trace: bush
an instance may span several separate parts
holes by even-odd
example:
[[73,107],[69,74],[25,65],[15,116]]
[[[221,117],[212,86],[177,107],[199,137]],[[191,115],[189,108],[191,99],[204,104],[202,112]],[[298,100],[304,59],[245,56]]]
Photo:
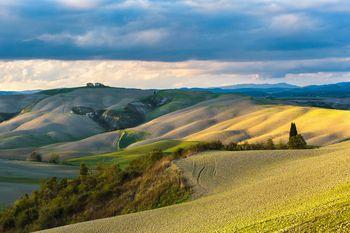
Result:
[[42,161],[42,157],[41,156],[38,152],[34,151],[27,157],[27,161],[41,162]]
[[291,149],[303,149],[307,148],[307,144],[303,137],[301,137],[303,136],[299,134],[295,136],[293,136],[289,139],[288,146]]
[[208,150],[220,150],[224,149],[224,146],[222,142],[218,140],[217,141],[209,142],[205,144],[204,143],[204,148]]
[[48,162],[51,163],[55,164],[59,164],[60,160],[59,156],[56,154],[51,154],[51,155]]
[[147,170],[154,165],[154,163],[161,159],[164,155],[163,151],[159,149],[156,149],[152,151],[147,155],[141,157],[132,161],[127,169],[128,172],[131,177],[137,176],[141,174],[145,171]]
[[88,167],[83,163],[81,163],[80,166],[80,174],[79,172],[80,176],[87,176],[89,171]]
[[271,138],[267,140],[265,145],[266,149],[270,150],[274,150],[275,149],[275,145],[272,139]]
[[284,150],[284,149],[288,149],[288,144],[281,142],[283,141],[278,141],[280,142],[275,146],[275,149]]
[[185,153],[185,149],[183,148],[180,148],[176,149],[176,150],[173,154],[173,158],[176,159],[183,157]]
[[229,151],[236,151],[237,149],[237,145],[238,147],[237,143],[233,142],[231,142],[227,145],[226,145],[225,149]]

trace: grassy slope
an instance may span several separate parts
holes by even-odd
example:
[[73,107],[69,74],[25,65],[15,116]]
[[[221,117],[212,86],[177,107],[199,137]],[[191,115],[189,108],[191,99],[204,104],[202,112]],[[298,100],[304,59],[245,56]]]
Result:
[[221,232],[254,232],[270,230],[287,229],[291,231],[318,231],[326,229],[330,230],[341,229],[345,232],[349,229],[350,195],[350,175],[349,171],[350,155],[350,143],[346,142],[335,146],[312,150],[280,151],[215,152],[204,153],[176,162],[196,186],[199,192],[207,194],[203,197],[186,203],[159,209],[62,227],[47,232],[97,232],[153,232],[155,228],[159,232]]
[[327,145],[341,141],[350,137],[350,111],[294,106],[258,105],[252,102],[249,98],[235,95],[226,95],[221,97],[200,103],[194,106],[171,113],[157,118],[134,129],[140,131],[149,132],[151,139],[136,144],[145,144],[149,142],[165,138],[182,139],[193,141],[204,141],[221,140],[226,143],[233,141],[242,141],[247,140],[253,142],[264,141],[269,138],[273,138],[277,142],[280,140],[286,141],[288,136],[288,132],[291,122],[295,121],[299,130],[307,140],[309,144],[320,145]]
[[[81,116],[70,113],[71,107],[76,106],[86,106],[98,109],[111,108],[109,109],[121,108],[128,103],[137,99],[141,99],[153,94],[152,90],[144,90],[113,88],[69,88],[67,89],[57,89],[44,91],[46,98],[32,105],[25,112],[6,122],[0,123],[0,149],[13,149],[35,147],[41,147],[40,151],[46,156],[52,153],[56,153],[65,157],[73,157],[111,152],[115,150],[114,138],[110,137],[111,132],[102,133],[104,130],[92,120],[85,116]],[[169,99],[171,101],[146,115],[148,120],[163,114],[193,105],[201,101],[217,97],[217,95],[207,92],[198,92],[174,90],[163,90],[156,93]],[[131,143],[139,140],[143,135],[136,134],[121,138],[121,148],[126,147]],[[18,153],[14,152],[12,158],[21,158],[26,157],[18,150]],[[10,157],[5,154],[2,158]],[[107,138],[106,142],[102,138]]]
[[207,129],[191,135],[187,137],[190,140],[201,140],[217,138],[234,131],[244,131],[251,138],[249,141],[254,142],[263,141],[271,137],[277,141],[282,140],[286,141],[288,133],[290,122],[295,122],[305,138],[308,140],[309,144],[321,145],[325,145],[341,141],[349,137],[350,135],[350,111],[304,107],[286,106],[267,106],[266,108],[247,114],[243,116],[227,120],[217,124]]
[[89,166],[93,167],[98,165],[115,163],[119,165],[123,169],[133,160],[147,154],[155,149],[161,149],[165,152],[173,152],[176,148],[181,147],[185,147],[196,142],[194,142],[175,140],[165,140],[145,145],[143,145],[115,152],[103,154],[88,156],[66,160],[67,163],[74,165],[79,165],[80,163],[84,163]]
[[77,168],[73,167],[62,166],[31,162],[23,161],[18,161],[0,160],[0,188],[1,192],[0,199],[0,205],[9,203],[15,200],[26,193],[30,193],[30,192],[38,187],[41,179],[53,176],[62,177],[71,177],[77,175]]
[[160,90],[162,91],[158,91],[158,95],[160,95],[171,100],[171,101],[159,107],[153,111],[147,114],[146,119],[148,121],[152,119],[156,118],[162,115],[193,105],[203,101],[211,99],[219,96],[218,94],[214,94],[209,92],[204,92],[202,91],[198,92],[178,90]]
[[[135,126],[134,130],[139,131],[148,132],[151,139],[149,141],[167,138],[179,139],[203,130],[220,122],[230,119],[261,109],[261,107],[254,105],[248,97],[233,95],[224,95],[217,98],[202,102],[198,104],[157,118],[136,128]],[[148,140],[136,144],[147,144]]]
[[59,155],[61,159],[72,158],[89,155],[105,153],[116,150],[116,146],[118,141],[120,137],[120,131],[112,131],[114,132],[109,132],[92,136],[82,140],[65,143],[54,144],[44,147],[42,147],[37,151],[42,155],[43,159],[48,160],[53,153],[55,153]]
[[37,147],[60,142],[68,142],[82,139],[104,132],[103,128],[87,116],[76,115],[71,113],[71,108],[75,106],[82,106],[91,107],[95,109],[103,109],[122,104],[126,104],[123,99],[134,100],[151,95],[153,92],[149,90],[126,89],[118,88],[74,88],[72,89],[64,89],[50,90],[44,93],[49,94],[49,96],[35,103],[28,111],[0,124],[0,149],[21,148],[29,147],[33,146]]

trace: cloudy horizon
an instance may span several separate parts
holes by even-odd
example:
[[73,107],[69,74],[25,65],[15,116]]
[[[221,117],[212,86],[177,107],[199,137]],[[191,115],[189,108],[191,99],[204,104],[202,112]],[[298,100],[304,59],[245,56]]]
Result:
[[303,86],[313,84],[323,84],[350,81],[350,27],[348,23],[350,19],[350,2],[342,0],[307,0],[299,3],[289,0],[251,0],[245,1],[213,0],[116,0],[1,0],[0,8],[0,90],[42,89],[60,87],[80,86],[89,81],[98,81],[113,86],[148,88],[202,87],[231,85],[241,83],[273,83],[286,82]]

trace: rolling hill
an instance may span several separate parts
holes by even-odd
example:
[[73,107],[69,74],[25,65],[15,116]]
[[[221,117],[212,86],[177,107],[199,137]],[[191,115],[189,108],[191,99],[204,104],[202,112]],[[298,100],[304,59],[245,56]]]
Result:
[[143,156],[145,156],[155,149],[161,149],[165,153],[169,153],[173,152],[178,148],[182,148],[198,143],[196,142],[185,141],[177,140],[164,140],[156,142],[137,146],[114,152],[98,154],[97,155],[83,156],[82,157],[66,159],[65,162],[72,165],[79,165],[83,163],[91,167],[95,167],[98,165],[106,165],[117,164],[122,169],[126,168],[130,163],[132,161]]
[[[270,138],[274,139],[277,144],[280,141],[287,141],[290,122],[296,122],[300,131],[307,140],[309,144],[321,146],[339,142],[350,138],[350,112],[343,110],[326,109],[309,107],[268,105],[257,104],[249,97],[229,94],[227,95],[222,95],[216,98],[201,102],[196,105],[163,115],[130,130],[143,135],[143,138],[136,142],[131,144],[129,148],[144,146],[157,142],[166,140],[197,141],[209,141],[220,140],[226,143],[233,141],[262,142]],[[110,157],[116,149],[116,144],[119,140],[120,132],[115,130],[114,132],[100,134],[78,141],[51,145],[38,149],[42,154],[47,155],[54,152],[59,153],[64,158],[73,158],[81,156],[86,157],[80,161],[95,161],[99,158],[104,157],[103,153],[112,153],[106,157]],[[97,157],[92,154],[97,154]]]
[[158,232],[245,232],[276,231],[281,230],[289,232],[302,231],[320,231],[330,229],[345,232],[350,229],[349,221],[350,211],[349,205],[350,183],[350,174],[347,169],[350,161],[350,142],[345,142],[340,144],[312,150],[264,151],[229,152],[205,152],[176,162],[195,187],[195,191],[199,198],[180,204],[152,210],[76,224],[48,230],[42,232],[154,232],[156,228]]
[[71,113],[72,106],[80,106],[93,107],[96,109],[106,108],[120,104],[126,99],[133,99],[149,95],[151,91],[119,89],[117,88],[93,88],[95,89],[81,88],[65,93],[61,93],[47,96],[36,103],[28,106],[26,109],[22,109],[22,114],[15,117],[0,124],[0,148],[5,149],[42,146],[58,142],[71,141],[88,137],[105,131],[100,125],[88,117]]
[[192,141],[206,141],[221,140],[226,143],[233,141],[241,141],[260,142],[272,138],[277,142],[280,140],[287,141],[288,133],[290,122],[296,122],[300,131],[307,140],[309,144],[318,145],[326,145],[342,141],[350,138],[350,112],[345,110],[338,110],[309,107],[291,106],[267,105],[257,104],[248,97],[233,95],[224,95],[219,98],[200,103],[194,106],[171,113],[160,117],[135,128],[132,130],[148,132],[150,135],[150,139],[136,143],[135,145],[145,144],[156,140],[174,138]]
[[[116,88],[105,87],[101,88],[76,88],[55,89],[43,91],[31,95],[11,96],[0,96],[0,106],[8,113],[16,112],[17,114],[0,123],[0,149],[36,148],[51,145],[48,149],[43,147],[42,151],[50,151],[50,148],[55,148],[64,154],[79,151],[79,155],[94,147],[93,153],[106,152],[111,149],[111,143],[118,139],[106,136],[110,140],[101,144],[97,150],[95,140],[102,142],[105,136],[98,136],[91,139],[87,138],[115,129],[121,129],[137,125],[167,113],[190,106],[202,101],[216,97],[218,95],[207,92],[188,92],[176,90],[166,90],[162,91]],[[73,142],[66,145],[52,145],[65,142]]]
[[[159,91],[115,88],[74,88],[49,90],[33,94],[23,105],[16,105],[19,110],[10,118],[0,123],[0,157],[24,159],[34,148],[46,160],[53,154],[58,154],[65,163],[73,165],[84,163],[89,166],[116,164],[124,171],[131,162],[144,157],[155,149],[161,149],[167,154],[201,141],[221,140],[224,144],[234,141],[262,142],[270,138],[276,141],[287,141],[290,123],[295,122],[299,131],[310,145],[325,146],[318,149],[304,150],[242,151],[238,152],[218,151],[200,153],[174,162],[171,169],[179,169],[192,185],[194,192],[190,201],[172,206],[52,229],[46,232],[155,232],[214,232],[253,232],[271,230],[294,231],[332,229],[340,230],[349,229],[350,205],[350,175],[347,164],[350,160],[350,142],[345,141],[350,138],[350,111],[302,106],[272,104],[243,95],[231,94],[216,94],[200,91],[168,90]],[[9,166],[24,172],[13,175],[0,174],[0,182],[7,193],[15,192],[22,193],[37,187],[39,177],[45,177],[50,169],[59,177],[69,176],[75,172],[76,167],[59,167],[46,165],[40,168],[34,163],[1,161],[4,167]],[[0,98],[0,103],[12,104]],[[9,184],[13,184],[17,189],[10,188]],[[127,120],[136,117],[138,121]]]

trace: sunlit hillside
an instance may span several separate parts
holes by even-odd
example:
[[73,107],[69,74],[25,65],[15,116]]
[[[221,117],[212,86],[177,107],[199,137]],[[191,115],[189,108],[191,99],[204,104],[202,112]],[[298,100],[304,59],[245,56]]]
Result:
[[46,231],[46,232],[153,232],[156,228],[158,232],[255,232],[276,230],[297,231],[322,231],[330,229],[346,232],[349,228],[348,221],[350,214],[349,204],[350,184],[350,175],[348,167],[350,160],[350,143],[343,143],[338,145],[312,150],[225,152],[208,152],[196,155],[180,161],[176,163],[195,186],[195,191],[199,198],[188,202],[163,208],[116,217],[71,225]]
[[249,142],[259,142],[272,138],[277,142],[281,140],[285,142],[288,140],[288,133],[290,122],[295,122],[298,126],[298,128],[310,145],[326,145],[342,141],[350,137],[350,112],[343,110],[324,109],[308,107],[288,106],[266,106],[265,108],[245,115],[221,122],[209,128],[187,136],[186,139],[191,140],[209,140],[220,139],[224,141],[228,141],[237,138],[234,133],[239,131],[241,135],[245,135]]
[[212,100],[204,102],[192,107],[174,112],[160,117],[134,129],[147,132],[151,135],[149,140],[137,143],[142,144],[161,139],[174,138],[181,138],[191,141],[205,141],[220,140],[226,143],[233,141],[238,141],[261,142],[271,138],[276,142],[288,140],[288,133],[290,122],[295,122],[299,130],[303,135],[309,144],[318,145],[327,145],[345,140],[350,138],[350,112],[345,110],[326,109],[311,107],[269,105],[260,105],[251,101],[249,98],[231,95],[228,95]]

